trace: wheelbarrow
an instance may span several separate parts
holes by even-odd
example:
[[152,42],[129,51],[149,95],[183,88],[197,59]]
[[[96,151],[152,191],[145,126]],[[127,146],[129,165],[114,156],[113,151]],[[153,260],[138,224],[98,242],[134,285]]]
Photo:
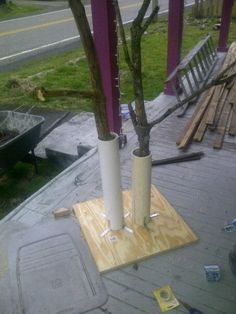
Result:
[[1,172],[11,167],[18,161],[23,159],[31,152],[35,166],[37,172],[37,167],[36,160],[34,154],[34,149],[38,143],[40,138],[40,132],[41,126],[44,122],[45,119],[41,116],[39,116],[27,113],[22,113],[14,111],[0,111],[0,172]]

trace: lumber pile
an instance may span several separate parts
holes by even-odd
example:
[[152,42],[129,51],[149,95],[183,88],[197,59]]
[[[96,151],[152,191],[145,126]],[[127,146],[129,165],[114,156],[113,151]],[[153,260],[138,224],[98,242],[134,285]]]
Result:
[[[185,127],[181,135],[177,141],[178,148],[185,149],[190,144],[192,140],[199,142],[203,140],[205,133],[208,131],[214,132],[213,147],[219,149],[222,147],[226,131],[229,135],[236,136],[236,77],[234,80],[229,83],[225,83],[221,85],[214,86],[202,93],[201,97],[192,116]],[[236,59],[236,42],[231,45],[219,72],[220,73]],[[234,66],[225,74],[228,76],[236,72],[236,66]]]

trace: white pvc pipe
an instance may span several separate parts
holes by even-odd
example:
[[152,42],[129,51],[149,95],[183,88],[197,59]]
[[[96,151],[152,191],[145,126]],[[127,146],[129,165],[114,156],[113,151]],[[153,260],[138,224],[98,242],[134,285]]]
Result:
[[132,158],[132,212],[133,222],[138,225],[144,226],[145,224],[149,222],[150,218],[151,192],[151,167],[152,159],[151,154],[144,157],[140,157],[135,154],[136,149],[131,152]]
[[122,229],[124,225],[123,210],[123,201],[121,185],[121,172],[120,168],[119,147],[119,139],[118,135],[113,133],[114,139],[107,141],[98,140],[98,146],[100,165],[103,192],[104,202],[106,210],[106,215],[108,219],[110,226],[110,230],[117,230]]

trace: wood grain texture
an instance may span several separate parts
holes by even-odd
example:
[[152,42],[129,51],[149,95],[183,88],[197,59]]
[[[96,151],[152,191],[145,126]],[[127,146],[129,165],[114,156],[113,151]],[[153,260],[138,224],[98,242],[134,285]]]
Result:
[[230,122],[229,132],[228,132],[231,136],[235,136],[236,134],[236,103],[234,103],[232,109],[232,114]]
[[214,148],[219,149],[222,147],[223,142],[227,126],[231,110],[232,107],[231,104],[227,103],[225,105],[219,121],[219,123],[216,129],[216,137],[214,142],[213,145]]
[[214,89],[213,87],[203,93],[202,97],[203,97],[201,102],[199,104],[197,109],[197,114],[196,114],[191,122],[190,126],[187,131],[184,135],[178,146],[178,148],[183,149],[181,148],[186,148],[186,147],[192,138],[195,132],[198,127],[203,116],[210,102],[212,95],[214,91]]
[[228,93],[229,93],[229,90],[225,87],[222,92],[220,99],[218,101],[217,109],[215,113],[214,120],[213,124],[208,128],[214,131],[218,125],[221,119],[221,116],[226,106]]
[[229,93],[228,96],[228,102],[232,104],[236,104],[236,79],[234,79],[232,88],[231,88]]
[[[106,272],[144,259],[151,256],[189,244],[195,242],[198,238],[181,217],[156,188],[152,185],[151,206],[151,213],[159,212],[159,216],[152,219],[147,228],[139,226],[133,224],[131,214],[125,219],[126,226],[133,230],[133,234],[125,230],[115,231],[111,231],[102,237],[101,234],[108,228],[106,219],[103,217],[104,209],[103,199],[99,198],[76,204],[73,207],[76,216],[79,221],[86,240],[100,272]],[[131,191],[123,192],[124,204],[124,208],[127,214],[131,207]]]
[[222,86],[216,86],[214,89],[214,93],[209,108],[207,115],[206,122],[209,125],[213,125],[215,120],[215,116],[217,109],[218,104],[223,90]]
[[208,114],[210,108],[208,106],[208,108],[205,113],[195,133],[193,139],[195,140],[193,141],[201,142],[203,138],[208,126],[207,126],[206,122]]
[[[214,93],[210,104],[207,118],[206,123],[209,125],[214,125],[215,123],[216,116],[218,109],[219,102],[226,87],[226,84],[222,84],[224,85],[215,86]],[[233,62],[236,56],[236,42],[232,43],[229,49],[225,59],[223,63],[219,72],[223,71],[228,66],[229,66],[231,62]],[[234,67],[227,73],[230,74],[235,70]]]

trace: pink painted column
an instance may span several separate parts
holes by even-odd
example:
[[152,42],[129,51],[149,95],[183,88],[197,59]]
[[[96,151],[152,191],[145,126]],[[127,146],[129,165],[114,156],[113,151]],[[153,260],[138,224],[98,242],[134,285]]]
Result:
[[117,39],[115,11],[111,0],[91,0],[92,15],[95,46],[97,53],[100,65],[101,72],[104,91],[106,98],[106,106],[110,130],[117,133],[119,136],[121,128],[121,118],[119,108],[119,98],[118,75],[117,45]]
[[[184,0],[169,0],[168,26],[168,36],[167,59],[167,77],[170,75],[180,62],[181,53],[183,26]],[[172,88],[170,83],[167,83],[165,88],[164,93],[168,95],[174,95],[174,92]]]
[[227,43],[231,20],[232,9],[234,1],[235,0],[224,0],[223,3],[222,11],[221,24],[219,38],[218,49],[216,49],[220,52],[226,52],[228,49]]

